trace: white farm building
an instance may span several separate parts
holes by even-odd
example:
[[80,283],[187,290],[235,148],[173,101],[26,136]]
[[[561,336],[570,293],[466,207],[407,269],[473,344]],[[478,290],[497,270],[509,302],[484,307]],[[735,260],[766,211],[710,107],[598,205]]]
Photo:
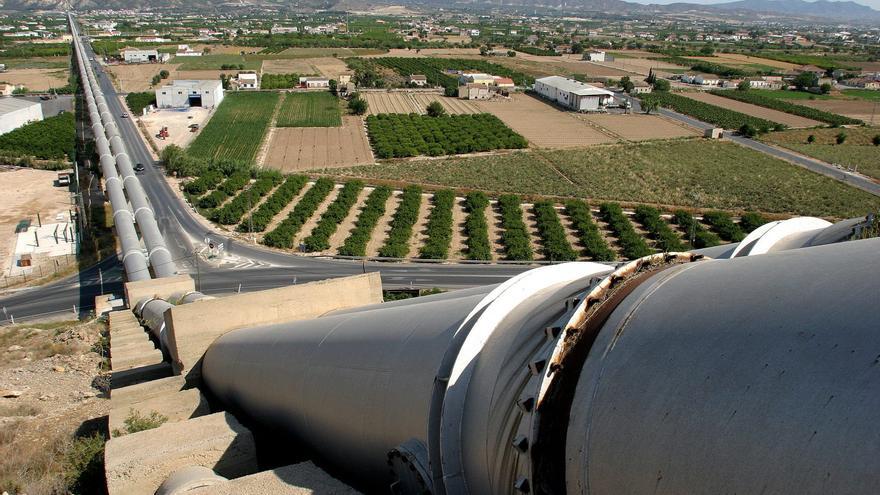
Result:
[[165,62],[170,59],[170,55],[166,53],[160,53],[155,49],[147,49],[143,50],[137,49],[128,49],[121,52],[123,58],[126,63],[144,63]]
[[0,135],[4,134],[23,126],[29,123],[43,120],[42,105],[38,102],[30,101],[19,98],[11,97],[2,97],[0,100]]
[[213,108],[219,105],[224,97],[224,93],[221,81],[217,80],[177,80],[156,90],[157,108],[173,108],[192,107]]
[[543,78],[536,79],[534,85],[534,91],[543,97],[570,109],[578,111],[597,111],[602,109],[613,100],[613,93],[603,89],[571,79],[559,76],[551,76]]

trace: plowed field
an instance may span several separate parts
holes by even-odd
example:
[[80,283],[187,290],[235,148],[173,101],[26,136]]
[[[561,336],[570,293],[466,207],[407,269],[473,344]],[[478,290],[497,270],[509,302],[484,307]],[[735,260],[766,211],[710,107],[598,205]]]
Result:
[[273,130],[264,164],[270,167],[286,172],[317,168],[343,167],[352,165],[373,163],[374,159],[365,133],[362,119],[357,117],[343,117],[343,125],[339,127],[323,127],[277,128]]
[[480,113],[479,109],[473,102],[443,96],[431,93],[385,92],[365,92],[364,95],[368,103],[368,114],[373,115],[384,113],[414,113],[425,114],[427,105],[434,101],[439,101],[450,115]]

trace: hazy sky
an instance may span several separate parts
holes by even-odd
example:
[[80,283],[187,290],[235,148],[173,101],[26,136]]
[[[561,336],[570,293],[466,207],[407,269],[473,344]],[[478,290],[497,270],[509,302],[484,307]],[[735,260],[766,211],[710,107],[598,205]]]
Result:
[[[659,4],[666,4],[680,2],[703,4],[726,3],[734,0],[660,0],[631,0],[639,3],[646,4],[652,3]],[[880,0],[852,0],[856,3],[868,6],[876,10],[880,10]]]

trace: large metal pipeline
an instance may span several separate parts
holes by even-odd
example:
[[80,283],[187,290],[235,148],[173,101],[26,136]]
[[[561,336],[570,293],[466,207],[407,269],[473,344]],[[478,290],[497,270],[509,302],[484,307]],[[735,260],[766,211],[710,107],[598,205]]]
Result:
[[234,331],[218,339],[204,355],[202,374],[205,385],[223,403],[264,428],[288,434],[367,487],[391,486],[394,493],[476,494],[531,493],[608,494],[631,493],[869,493],[875,491],[880,469],[880,431],[875,424],[880,404],[880,238],[724,260],[702,260],[690,255],[655,255],[615,269],[587,262],[534,268],[498,286],[336,312],[312,320]]
[[[107,183],[115,220],[117,214],[125,215],[121,205],[114,207],[113,196],[120,203],[119,189],[123,189],[134,210],[133,217],[137,224],[147,249],[149,262],[156,277],[173,276],[177,270],[155,219],[154,213],[139,181],[135,174],[129,157],[119,133],[118,127],[101,91],[82,45],[79,33],[72,15],[68,16],[73,40],[74,50],[78,58],[85,99],[90,117],[102,168]],[[122,221],[124,234],[117,231],[123,241],[124,260],[133,253],[131,235],[133,225],[129,228],[127,219]],[[133,267],[133,272],[126,271],[130,280],[139,280],[149,277],[149,272],[145,268]],[[126,202],[124,210],[128,216],[132,216]],[[133,273],[139,274],[132,278]]]

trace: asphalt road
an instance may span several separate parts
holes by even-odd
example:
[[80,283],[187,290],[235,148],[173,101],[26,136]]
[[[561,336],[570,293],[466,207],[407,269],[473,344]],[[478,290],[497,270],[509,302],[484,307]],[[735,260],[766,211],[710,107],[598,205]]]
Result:
[[[194,218],[194,212],[171,190],[160,167],[156,166],[133,120],[120,117],[129,111],[123,107],[111,82],[100,66],[93,64],[103,93],[119,127],[132,162],[144,164],[146,170],[139,175],[141,183],[152,204],[157,222],[180,272],[189,274],[196,279],[197,287],[207,295],[259,290],[367,272],[380,272],[385,288],[439,288],[453,289],[498,283],[533,267],[524,265],[488,265],[466,264],[367,262],[304,257],[272,251],[228,237],[206,228]],[[94,307],[94,297],[101,293],[103,280],[103,292],[122,295],[122,265],[114,258],[73,276],[41,287],[18,291],[0,299],[0,307],[6,311],[0,318],[9,323],[11,314],[18,320],[53,315],[86,313]],[[199,260],[193,253],[203,247],[205,236],[210,236],[213,242],[227,245],[227,256],[236,262],[216,264]],[[95,58],[91,46],[86,44],[87,57]]]

